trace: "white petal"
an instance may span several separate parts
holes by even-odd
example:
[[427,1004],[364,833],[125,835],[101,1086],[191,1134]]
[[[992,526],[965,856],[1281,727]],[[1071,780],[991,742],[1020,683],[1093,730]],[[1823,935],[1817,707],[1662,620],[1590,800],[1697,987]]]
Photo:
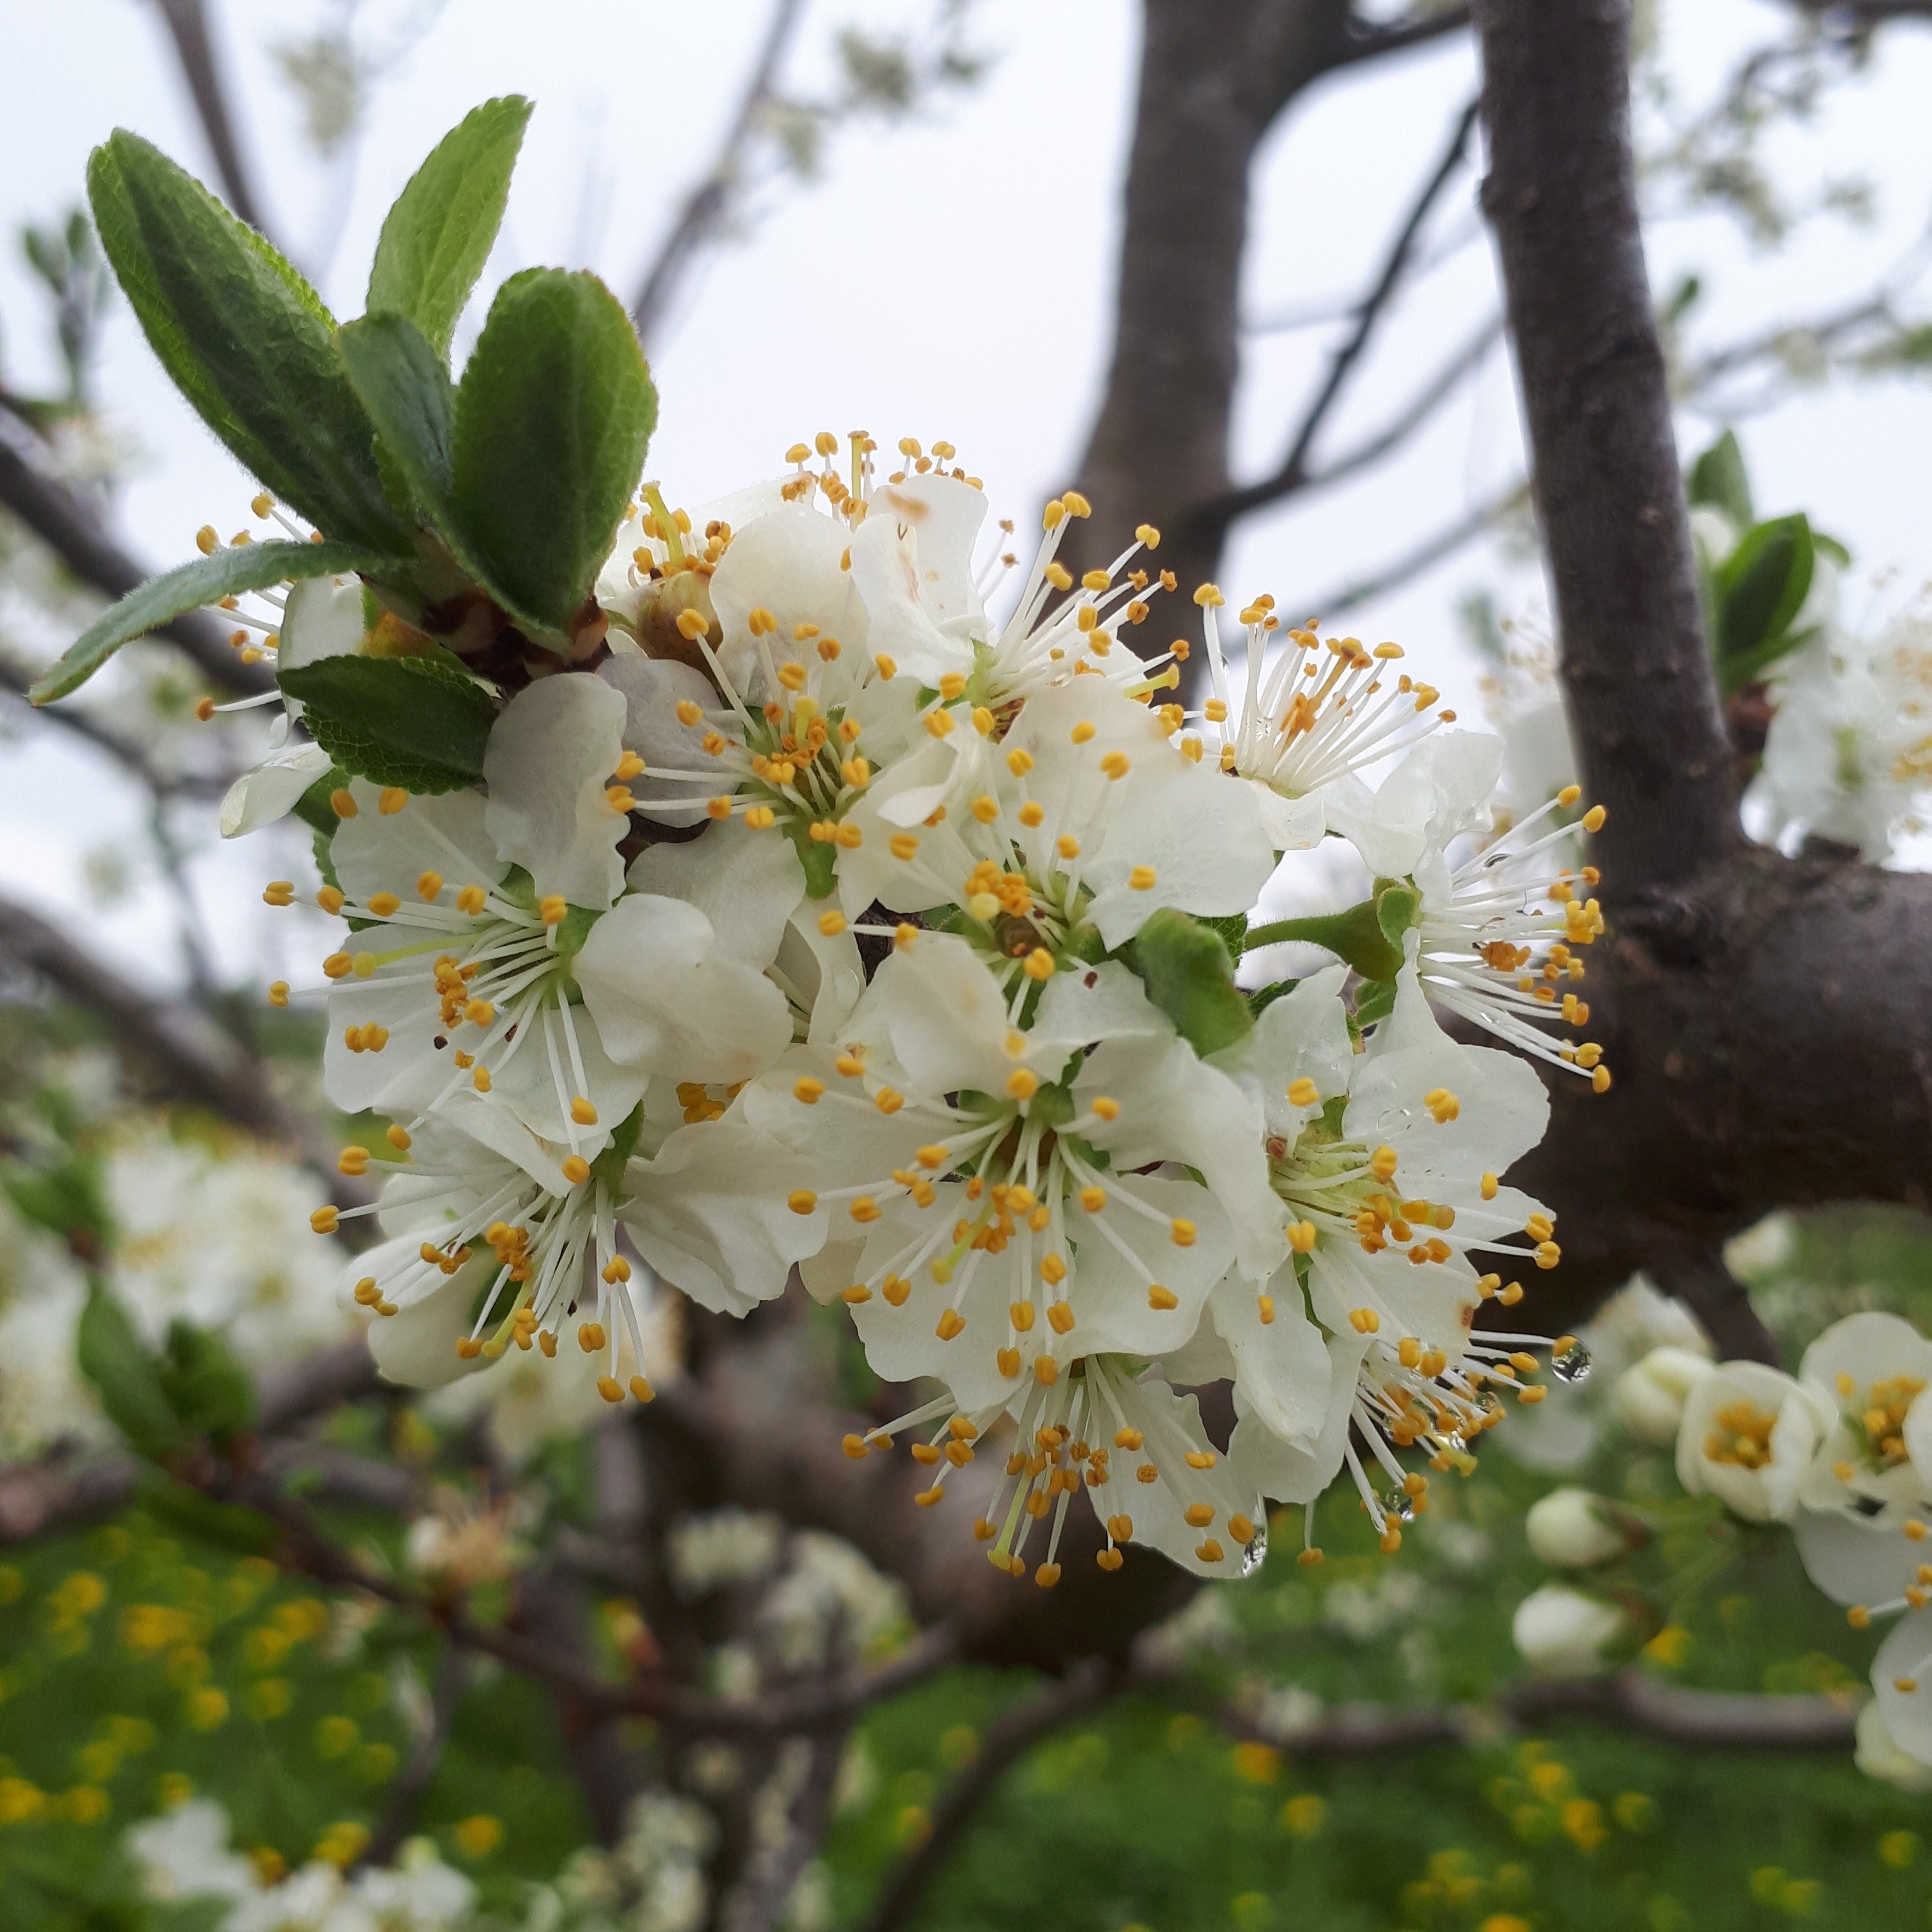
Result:
[[329,656],[357,653],[366,628],[364,590],[358,578],[310,578],[297,581],[289,592],[282,615],[277,656],[278,670],[298,668]]
[[1329,1395],[1319,1430],[1311,1447],[1300,1448],[1273,1432],[1248,1407],[1244,1392],[1238,1387],[1234,1399],[1239,1420],[1230,1444],[1230,1458],[1240,1466],[1243,1474],[1272,1499],[1291,1504],[1312,1502],[1327,1489],[1341,1469],[1351,1424],[1360,1366],[1370,1345],[1369,1338],[1346,1330],[1325,1341],[1330,1367]]
[[721,700],[710,680],[688,664],[633,653],[611,656],[596,674],[622,695],[627,705],[622,743],[644,760],[647,772],[632,784],[632,790],[643,800],[689,799],[691,804],[662,806],[646,802],[638,807],[646,817],[668,825],[694,825],[705,817],[705,803],[720,785],[709,780],[662,778],[654,775],[658,768],[704,770],[707,761],[700,746],[704,727],[687,728],[677,718],[676,706],[682,700],[694,703],[704,712],[716,708]]
[[1868,1521],[1838,1508],[1822,1510],[1800,1508],[1792,1519],[1793,1535],[1801,1559],[1812,1582],[1833,1601],[1846,1605],[1871,1605],[1897,1601],[1914,1582],[1927,1545],[1908,1538],[1903,1532],[1906,1521],[1924,1522],[1924,1510],[1894,1506]]
[[1420,1265],[1410,1263],[1405,1251],[1390,1248],[1370,1256],[1348,1237],[1324,1238],[1312,1255],[1309,1288],[1316,1317],[1331,1331],[1348,1333],[1351,1312],[1364,1308],[1377,1314],[1382,1339],[1414,1336],[1426,1348],[1440,1348],[1454,1361],[1461,1359],[1478,1300],[1475,1270],[1460,1256]]
[[686,902],[651,895],[632,895],[597,922],[578,956],[572,970],[611,1058],[670,1080],[734,1083],[748,1079],[775,1060],[791,1041],[791,1022],[784,998],[762,972],[729,956],[704,914]]
[[868,640],[872,652],[891,657],[900,670],[934,688],[948,671],[970,672],[974,658],[967,622],[956,616],[950,622],[926,603],[919,530],[901,514],[871,514],[850,538],[851,576],[864,600],[868,617]]
[[[1246,1039],[1209,1057],[1208,1064],[1225,1072],[1239,1085],[1262,1118],[1268,1134],[1284,1138],[1291,1148],[1306,1124],[1330,1098],[1347,1091],[1356,1061],[1341,992],[1349,970],[1345,964],[1323,969],[1269,1004]],[[1288,1099],[1290,1088],[1303,1078],[1314,1082],[1318,1098],[1310,1104],[1298,1105]]]
[[[1871,1677],[1876,1702],[1892,1742],[1905,1754],[1922,1764],[1932,1767],[1932,1610],[1918,1610],[1904,1616],[1880,1646],[1873,1663]],[[1915,1690],[1904,1691],[1897,1688],[1900,1679],[1918,1684]]]
[[1327,824],[1350,839],[1372,872],[1380,877],[1397,878],[1412,874],[1431,852],[1438,855],[1457,837],[1474,826],[1485,812],[1500,774],[1503,740],[1484,732],[1437,731],[1407,753],[1380,784],[1364,808],[1360,794],[1339,795],[1330,800]]
[[790,1268],[821,1245],[826,1223],[824,1210],[801,1217],[786,1206],[790,1155],[775,1142],[750,1126],[728,1120],[689,1126],[673,1134],[653,1160],[630,1162],[626,1177],[632,1197],[619,1211],[644,1259],[661,1275],[706,1309],[740,1316],[782,1292]]
[[1322,1333],[1307,1317],[1292,1261],[1282,1267],[1270,1284],[1271,1319],[1262,1322],[1258,1298],[1251,1282],[1237,1273],[1228,1275],[1214,1290],[1209,1304],[1214,1324],[1232,1352],[1236,1366],[1236,1384],[1244,1413],[1252,1414],[1270,1431],[1297,1448],[1313,1451],[1328,1414],[1332,1383],[1329,1356]]
[[744,964],[761,970],[776,958],[787,927],[805,895],[805,874],[792,842],[774,832],[753,831],[736,818],[708,827],[698,838],[649,845],[632,864],[627,880],[634,892],[683,900],[705,914],[724,953]]
[[[1690,1391],[1679,1426],[1676,1459],[1678,1480],[1688,1492],[1713,1493],[1732,1512],[1748,1521],[1785,1520],[1796,1508],[1798,1490],[1816,1445],[1820,1432],[1816,1413],[1801,1384],[1777,1370],[1747,1360],[1718,1364]],[[1757,1468],[1714,1458],[1707,1453],[1707,1440],[1718,1429],[1718,1412],[1739,1402],[1778,1418],[1770,1435],[1771,1460]]]
[[896,950],[881,965],[870,988],[870,1001],[886,1022],[896,1057],[920,1090],[934,1094],[968,1089],[1002,1094],[1009,1076],[1024,1060],[1008,1054],[1006,1006],[1000,986],[965,940],[952,934],[923,932],[907,950]]
[[[1161,906],[1208,916],[1246,913],[1275,867],[1275,850],[1262,824],[1253,788],[1187,760],[1168,740],[1148,709],[1120,694],[1102,677],[1084,676],[1039,693],[1028,700],[1004,742],[1034,759],[1027,791],[1045,809],[1042,829],[1030,835],[1031,854],[1043,870],[1051,863],[1052,838],[1071,828],[1083,839],[1079,874],[1095,896],[1089,914],[1110,948],[1122,943]],[[1116,751],[1127,760],[1126,776],[1113,780],[1101,770],[1101,760]],[[1130,882],[1140,868],[1153,869],[1153,886],[1138,890]],[[1094,735],[1075,744],[1074,729],[1088,724]]]
[[593,676],[560,673],[529,686],[514,698],[492,729],[485,754],[484,774],[488,788],[486,824],[499,854],[530,872],[539,898],[560,894],[568,903],[597,910],[608,908],[622,890],[623,868],[616,848],[628,824],[610,804],[604,790],[622,756],[626,700],[610,685]]
[[1076,1103],[1086,1112],[1096,1096],[1110,1096],[1120,1103],[1118,1116],[1084,1130],[1084,1138],[1111,1155],[1116,1170],[1131,1170],[1161,1160],[1181,1162],[1196,1170],[1235,1225],[1240,1266],[1251,1282],[1267,1280],[1286,1255],[1288,1210],[1271,1189],[1259,1114],[1234,1081],[1200,1060],[1188,1042],[1172,1036],[1106,1040],[1081,1065],[1073,1086]]
[[[466,1362],[457,1354],[457,1342],[471,1330],[477,1296],[486,1291],[498,1267],[494,1252],[484,1251],[438,1283],[428,1294],[400,1308],[395,1316],[375,1318],[367,1331],[370,1349],[380,1374],[387,1381],[415,1388],[438,1388],[488,1365],[482,1355]],[[352,1266],[360,1274],[380,1274],[386,1261],[404,1262],[419,1244],[409,1238],[382,1246],[355,1258]]]
[[[1179,1395],[1152,1373],[1131,1384],[1114,1373],[1096,1379],[1098,1437],[1105,1444],[1121,1427],[1140,1430],[1144,1442],[1138,1451],[1114,1445],[1109,1451],[1106,1481],[1088,1486],[1088,1496],[1100,1520],[1124,1514],[1132,1522],[1132,1543],[1156,1549],[1177,1564],[1204,1577],[1238,1577],[1242,1574],[1245,1550],[1228,1520],[1238,1514],[1258,1531],[1266,1524],[1258,1489],[1244,1468],[1214,1449],[1201,1424],[1197,1398]],[[1191,1505],[1212,1513],[1205,1525],[1190,1525],[1184,1513]],[[1191,1466],[1185,1459],[1188,1452],[1213,1460],[1205,1469]],[[1144,1466],[1157,1469],[1157,1480],[1142,1483],[1136,1472]],[[1202,1558],[1202,1549],[1219,1550],[1218,1558]]]
[[[385,813],[380,808],[380,789],[358,778],[347,787],[359,808],[355,817],[340,821],[331,841],[331,860],[340,886],[352,901],[364,903],[377,892],[388,890],[408,902],[416,900],[416,880],[425,871],[434,871],[457,891],[472,884],[494,887],[509,868],[498,856],[486,826],[486,802],[478,792],[466,790],[411,797],[400,812]],[[399,936],[396,943],[407,945],[423,935]],[[425,1005],[434,1005],[433,998],[425,991]]]
[[[776,620],[777,629],[766,646],[775,663],[782,663],[828,638],[838,640],[842,651],[862,652],[868,644],[868,616],[850,572],[842,568],[842,560],[854,536],[842,523],[796,504],[785,506],[738,528],[710,580],[710,598],[724,632],[719,657],[725,674],[742,695],[764,691],[764,652],[751,634],[748,620],[754,608],[766,610]],[[794,634],[800,625],[816,626],[818,637],[801,642]]]
[[273,754],[257,766],[237,779],[223,798],[219,812],[219,832],[224,839],[244,836],[286,816],[310,787],[332,768],[332,760],[318,746],[307,744]]
[[814,1046],[839,1042],[867,984],[856,938],[848,931],[828,936],[822,929],[812,902],[806,902],[795,910],[782,937],[773,966],[778,976],[806,1001],[810,1016],[806,1040]]

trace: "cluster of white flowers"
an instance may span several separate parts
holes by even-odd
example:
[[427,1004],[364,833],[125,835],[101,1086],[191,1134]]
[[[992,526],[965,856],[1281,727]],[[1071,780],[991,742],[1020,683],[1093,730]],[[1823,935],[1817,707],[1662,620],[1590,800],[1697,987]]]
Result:
[[1831,622],[1774,668],[1771,689],[1778,707],[1768,727],[1760,772],[1746,799],[1747,818],[1762,838],[1791,850],[1810,836],[1855,848],[1871,863],[1892,857],[1899,836],[1923,830],[1932,781],[1932,617],[1922,603],[1867,635]]
[[476,1890],[466,1877],[441,1861],[431,1840],[419,1838],[406,1844],[393,1867],[364,1867],[348,1876],[339,1864],[317,1859],[272,1882],[265,1880],[255,1862],[230,1847],[230,1820],[218,1802],[202,1798],[137,1824],[125,1834],[125,1844],[148,1898],[164,1904],[192,1901],[215,1906],[219,1916],[206,1920],[213,1932],[452,1932],[472,1920]]
[[[1860,1718],[1859,1762],[1873,1774],[1924,1788],[1932,1778],[1932,1343],[1897,1315],[1862,1311],[1833,1323],[1805,1351],[1796,1377],[1752,1360],[1714,1363],[1698,1348],[1666,1342],[1624,1371],[1614,1392],[1617,1415],[1637,1440],[1674,1449],[1677,1480],[1690,1496],[1708,1495],[1744,1522],[1789,1526],[1808,1575],[1862,1629],[1876,1616],[1900,1616],[1872,1665],[1873,1702]],[[1557,1675],[1587,1674],[1627,1657],[1644,1634],[1616,1602],[1566,1584],[1550,1584],[1520,1606],[1514,1630],[1518,1648],[1539,1668]],[[1587,1571],[1641,1547],[1652,1532],[1644,1514],[1576,1489],[1554,1490],[1531,1510],[1526,1526],[1533,1552],[1552,1569]]]
[[[338,788],[321,904],[350,932],[326,961],[329,1097],[392,1119],[384,1143],[345,1150],[344,1171],[382,1174],[381,1233],[350,1277],[384,1373],[413,1385],[447,1384],[515,1352],[581,1350],[605,1401],[650,1400],[656,1361],[638,1304],[655,1278],[708,1310],[740,1315],[778,1294],[795,1268],[818,1298],[847,1306],[875,1371],[938,1392],[845,1446],[860,1458],[911,1433],[928,1504],[963,1487],[994,1563],[1051,1586],[1070,1499],[1083,1489],[1106,1532],[1103,1568],[1141,1543],[1208,1576],[1240,1574],[1265,1550],[1264,1498],[1308,1504],[1345,1468],[1390,1549],[1428,1489],[1402,1451],[1451,1468],[1540,1366],[1518,1339],[1474,1333],[1477,1310],[1559,1256],[1547,1210],[1500,1178],[1544,1131],[1545,1091],[1522,1058],[1451,1038],[1431,1001],[1601,1090],[1610,1084],[1577,985],[1601,922],[1592,871],[1560,860],[1575,788],[1494,836],[1499,741],[1462,729],[1388,645],[1282,626],[1266,596],[1240,611],[1246,659],[1229,665],[1214,586],[1192,592],[1205,634],[1144,655],[1130,639],[1177,585],[1156,567],[1155,530],[1076,581],[1057,553],[1088,505],[1071,493],[1048,506],[1038,551],[1022,565],[1003,524],[979,563],[987,500],[941,442],[880,479],[869,436],[798,445],[788,473],[688,515],[645,485],[598,580],[608,649],[513,692],[490,733],[482,787],[424,796],[355,779]],[[1215,925],[1237,935],[1270,877],[1330,836],[1349,841],[1378,883],[1373,900],[1296,926],[1346,962],[1247,997],[1235,992]],[[284,663],[370,647],[361,586],[319,578],[287,596],[273,643]],[[285,810],[327,759],[298,744],[243,782],[224,816],[242,830]],[[1237,1426],[1224,1453],[1181,1388],[1232,1381]],[[1196,649],[1208,673],[1198,709],[1169,699]],[[998,1468],[968,1472],[996,1430]]]
[[[104,1279],[146,1341],[158,1346],[176,1318],[220,1332],[238,1360],[261,1369],[349,1332],[338,1296],[338,1268],[305,1233],[326,1195],[317,1178],[278,1154],[237,1135],[178,1130],[157,1115],[124,1114],[104,1130],[100,1152],[104,1198],[116,1236],[104,1267]],[[86,1273],[58,1238],[27,1223],[0,1199],[0,1459],[36,1454],[58,1441],[100,1436],[106,1426],[75,1360],[75,1336],[87,1292]]]

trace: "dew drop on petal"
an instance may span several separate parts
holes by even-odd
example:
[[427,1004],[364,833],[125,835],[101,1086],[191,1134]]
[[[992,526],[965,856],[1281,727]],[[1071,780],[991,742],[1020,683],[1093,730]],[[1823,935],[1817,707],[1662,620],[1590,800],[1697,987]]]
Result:
[[1552,1360],[1552,1372],[1559,1380],[1568,1384],[1580,1383],[1588,1377],[1593,1366],[1592,1358],[1588,1349],[1580,1342],[1576,1342],[1566,1352]]
[[1382,1508],[1389,1517],[1405,1522],[1413,1520],[1415,1513],[1414,1498],[1402,1487],[1391,1489],[1382,1498]]
[[1268,1530],[1264,1526],[1261,1527],[1245,1547],[1242,1556],[1240,1575],[1245,1578],[1259,1568],[1266,1558],[1268,1545]]

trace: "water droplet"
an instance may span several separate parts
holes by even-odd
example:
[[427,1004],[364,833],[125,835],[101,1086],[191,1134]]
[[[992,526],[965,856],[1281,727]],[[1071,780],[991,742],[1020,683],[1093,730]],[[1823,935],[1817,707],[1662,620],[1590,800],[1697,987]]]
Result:
[[1444,1447],[1452,1454],[1467,1454],[1468,1445],[1466,1438],[1460,1430],[1451,1432],[1444,1440]]
[[1576,1342],[1563,1354],[1553,1358],[1551,1372],[1559,1380],[1568,1384],[1575,1384],[1585,1379],[1590,1373],[1593,1365],[1592,1358],[1588,1349],[1580,1342]]
[[1240,1573],[1243,1577],[1248,1576],[1261,1567],[1268,1554],[1268,1541],[1267,1529],[1264,1526],[1258,1529],[1256,1534],[1244,1548],[1242,1558]]
[[1387,1516],[1405,1523],[1414,1520],[1415,1511],[1414,1499],[1404,1488],[1396,1488],[1390,1490],[1382,1499],[1382,1505]]

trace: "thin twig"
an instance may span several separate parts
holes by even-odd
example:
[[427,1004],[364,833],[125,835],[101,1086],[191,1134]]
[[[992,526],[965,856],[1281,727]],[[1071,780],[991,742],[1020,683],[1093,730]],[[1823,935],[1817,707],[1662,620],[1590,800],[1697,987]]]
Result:
[[[154,574],[139,564],[108,534],[95,514],[73,491],[28,461],[4,435],[0,435],[0,502],[60,557],[74,575],[112,599],[123,596]],[[155,632],[182,649],[212,684],[231,695],[254,695],[274,688],[272,675],[259,668],[242,664],[218,623],[204,611],[180,616]]]
[[1304,412],[1281,462],[1270,476],[1212,499],[1193,513],[1203,520],[1224,526],[1250,510],[1292,492],[1305,482],[1312,446],[1406,272],[1418,237],[1437,201],[1463,164],[1478,110],[1478,102],[1472,99],[1458,116],[1448,142],[1408,210],[1373,284],[1354,309],[1352,328],[1333,353],[1324,380]]
[[382,1816],[355,1864],[380,1866],[391,1864],[409,1833],[418,1801],[438,1769],[469,1678],[471,1660],[454,1643],[446,1645],[437,1671],[428,1724],[416,1742],[409,1760],[388,1789]]
[[1524,500],[1527,484],[1520,478],[1478,502],[1417,544],[1361,576],[1343,581],[1328,594],[1293,602],[1292,608],[1330,620],[1401,587],[1473,541]]
[[83,950],[38,913],[0,898],[0,955],[103,1019],[124,1050],[151,1068],[174,1100],[206,1108],[269,1142],[299,1150],[303,1161],[324,1181],[338,1207],[360,1206],[373,1197],[367,1184],[339,1173],[312,1130],[274,1097],[262,1065],[198,1009],[138,988]]
[[1499,314],[1486,320],[1379,428],[1303,478],[1303,488],[1311,490],[1327,487],[1370,466],[1406,440],[1455,393],[1464,380],[1480,368],[1504,332],[1503,320]]
[[1100,1658],[1087,1658],[1076,1664],[1066,1676],[1042,1693],[1006,1711],[987,1728],[973,1760],[940,1796],[932,1813],[931,1829],[921,1843],[908,1853],[886,1881],[865,1922],[864,1932],[899,1932],[916,1915],[926,1890],[1008,1770],[1048,1735],[1106,1701],[1118,1686],[1118,1672]]
[[775,90],[778,74],[792,34],[804,11],[806,0],[774,0],[763,42],[734,116],[709,168],[688,194],[676,220],[641,280],[631,307],[631,317],[640,338],[648,348],[680,280],[686,275],[699,250],[721,230],[730,212],[732,199],[742,179],[746,152]]
[[202,0],[154,0],[174,45],[192,100],[231,207],[241,219],[266,235],[268,230],[242,161],[232,118],[214,56]]

